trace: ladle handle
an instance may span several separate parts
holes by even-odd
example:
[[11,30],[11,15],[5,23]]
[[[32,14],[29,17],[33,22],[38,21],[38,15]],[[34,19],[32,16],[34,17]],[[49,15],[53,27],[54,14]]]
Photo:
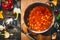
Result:
[[31,40],[36,40],[31,36],[30,35],[32,34],[28,33],[25,32],[21,29],[22,32],[28,36]]

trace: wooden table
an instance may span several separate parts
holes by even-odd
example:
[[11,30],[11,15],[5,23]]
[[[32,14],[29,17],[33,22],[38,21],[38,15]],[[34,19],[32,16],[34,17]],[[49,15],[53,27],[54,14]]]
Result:
[[[21,28],[26,32],[28,32],[25,24],[24,23],[24,13],[27,7],[33,3],[39,2],[40,3],[46,3],[50,0],[21,0]],[[36,39],[39,40],[51,40],[51,36],[46,36],[39,34],[41,35],[36,35]],[[31,40],[28,36],[21,32],[21,40]]]

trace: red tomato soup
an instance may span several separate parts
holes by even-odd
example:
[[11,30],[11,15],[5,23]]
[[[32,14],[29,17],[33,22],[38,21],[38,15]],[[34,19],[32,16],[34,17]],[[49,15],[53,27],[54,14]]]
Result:
[[31,10],[27,19],[28,21],[29,28],[35,31],[41,31],[45,30],[49,28],[51,24],[53,19],[53,15],[49,9],[45,6],[37,6],[35,7]]

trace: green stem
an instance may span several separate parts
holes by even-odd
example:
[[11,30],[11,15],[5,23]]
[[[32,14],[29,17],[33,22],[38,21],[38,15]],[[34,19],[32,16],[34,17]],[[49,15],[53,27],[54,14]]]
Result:
[[16,17],[15,20],[19,19],[18,18],[18,13],[16,13]]

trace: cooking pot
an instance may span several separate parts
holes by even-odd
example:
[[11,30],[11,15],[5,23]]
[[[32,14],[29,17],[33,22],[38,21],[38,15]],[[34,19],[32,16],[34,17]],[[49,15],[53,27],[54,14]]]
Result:
[[[38,33],[42,33],[47,32],[51,27],[52,29],[52,27],[54,24],[55,18],[54,13],[51,8],[51,7],[46,4],[42,3],[34,3],[30,5],[29,5],[25,11],[24,16],[24,22],[26,25],[29,31],[30,29],[31,32]],[[29,13],[33,8],[37,6],[41,6],[42,5],[48,8],[53,15],[53,17],[51,25],[49,26],[50,27],[45,30],[37,32],[39,31],[35,31],[29,28],[29,25],[26,23],[28,23],[27,19],[29,15]]]

